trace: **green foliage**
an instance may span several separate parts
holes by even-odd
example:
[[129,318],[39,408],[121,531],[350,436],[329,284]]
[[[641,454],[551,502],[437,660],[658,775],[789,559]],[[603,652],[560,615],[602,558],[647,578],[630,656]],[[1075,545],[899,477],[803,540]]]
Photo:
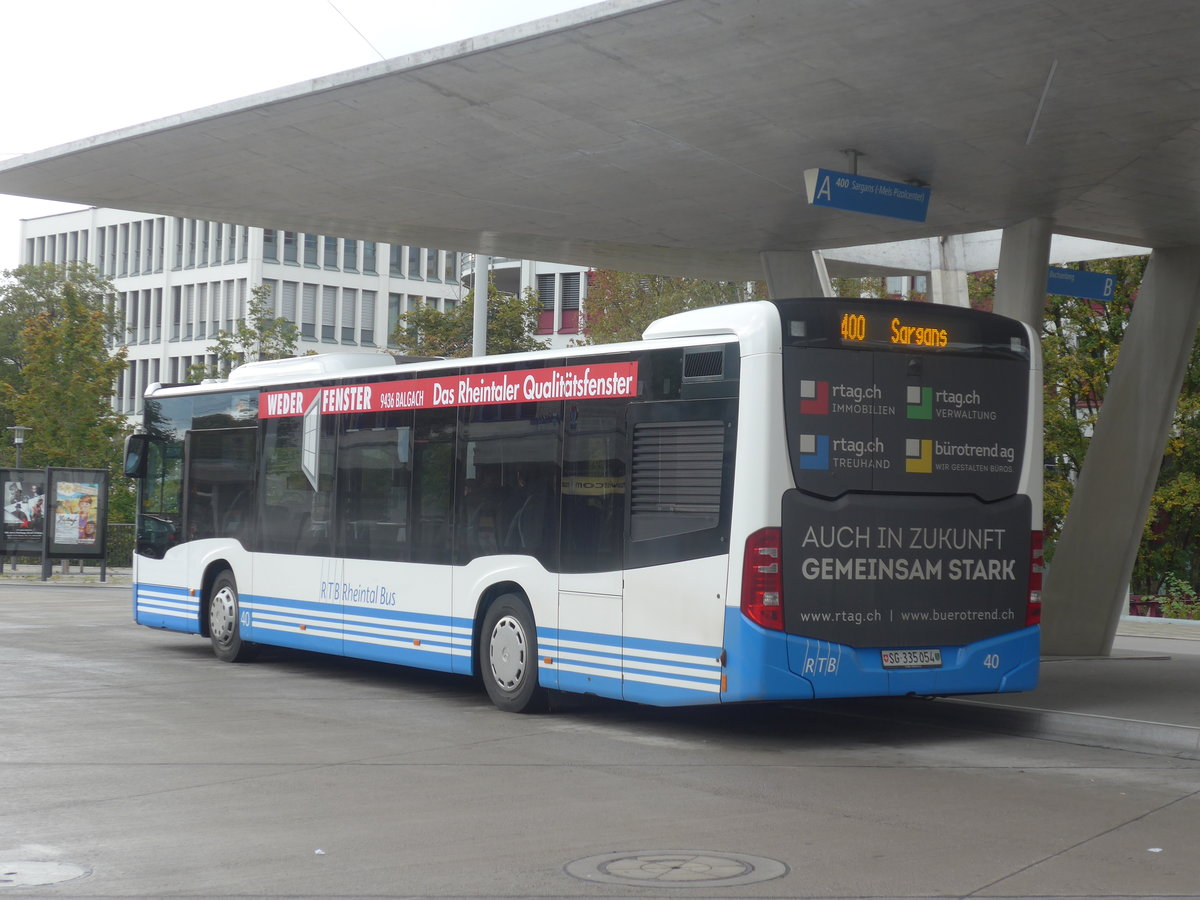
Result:
[[1174,573],[1167,573],[1163,580],[1159,595],[1159,605],[1164,617],[1184,619],[1200,620],[1200,597],[1190,583]]
[[270,284],[261,284],[252,289],[246,318],[238,323],[233,331],[221,329],[216,333],[214,343],[208,347],[208,352],[216,357],[216,366],[212,367],[198,362],[189,368],[187,376],[190,381],[226,378],[232,368],[244,362],[289,358],[295,355],[299,332],[295,324],[286,318],[275,316],[273,290]]
[[686,278],[597,270],[589,283],[585,325],[585,344],[603,344],[638,340],[647,326],[659,318],[688,310],[765,297],[765,288],[761,283],[715,282]]
[[1048,559],[1052,557],[1054,544],[1065,520],[1074,484],[1078,477],[1108,384],[1145,266],[1145,257],[1134,257],[1127,260],[1107,260],[1089,264],[1089,270],[1120,274],[1112,302],[1103,304],[1077,298],[1050,295],[1046,304],[1042,338],[1044,369],[1044,435],[1046,460],[1044,520]]
[[863,277],[831,278],[831,282],[835,296],[845,298],[881,298],[885,296],[886,282],[883,277],[865,276]]
[[[126,425],[123,418],[112,410],[110,403],[114,382],[125,370],[125,349],[111,356],[107,345],[114,325],[110,305],[112,286],[87,264],[75,263],[64,266],[49,264],[26,266],[4,273],[6,281],[0,285],[0,343],[4,343],[4,381],[0,386],[0,403],[8,420],[29,427],[23,448],[22,466],[34,468],[53,466],[108,469],[115,476],[119,467]],[[124,479],[113,477],[114,491],[109,504],[117,516],[132,505]]]
[[[1114,299],[1106,304],[1052,295],[1047,302],[1042,339],[1044,363],[1044,436],[1046,463],[1044,498],[1044,524],[1048,559],[1052,558],[1055,543],[1069,509],[1073,487],[1079,475],[1149,258],[1142,256],[1095,261],[1080,267],[1117,276]],[[1200,584],[1200,400],[1200,341],[1193,345],[1130,584],[1135,594],[1153,594],[1168,583]]]
[[[474,290],[463,301],[444,314],[432,306],[421,306],[403,315],[391,337],[392,344],[406,353],[419,356],[458,358],[470,356],[472,352]],[[536,334],[541,305],[534,291],[528,289],[521,297],[500,292],[489,282],[487,318],[487,351],[488,355],[545,349],[547,342],[537,339]]]

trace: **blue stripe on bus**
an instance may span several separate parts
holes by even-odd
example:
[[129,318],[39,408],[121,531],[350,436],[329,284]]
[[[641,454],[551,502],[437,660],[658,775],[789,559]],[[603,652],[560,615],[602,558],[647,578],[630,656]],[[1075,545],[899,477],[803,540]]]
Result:
[[376,609],[270,596],[251,595],[241,599],[242,607],[251,615],[245,639],[360,658],[443,671],[454,670],[453,658],[470,658],[473,623],[469,619],[397,609]]
[[133,599],[135,622],[149,627],[162,628],[189,633],[200,633],[199,613],[199,598],[192,595],[186,587],[139,582],[134,584]]
[[564,629],[538,628],[540,675],[543,685],[565,690],[662,705],[718,702],[722,671],[719,659],[721,648],[687,643],[641,638],[623,638],[619,635]]

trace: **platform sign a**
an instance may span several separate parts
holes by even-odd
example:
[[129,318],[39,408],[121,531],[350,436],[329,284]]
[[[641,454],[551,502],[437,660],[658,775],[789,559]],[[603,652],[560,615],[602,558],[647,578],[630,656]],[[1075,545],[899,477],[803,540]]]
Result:
[[860,175],[817,168],[804,171],[808,201],[811,205],[924,223],[927,214],[931,191],[928,187],[866,177]]
[[1115,290],[1116,276],[1104,273],[1097,273],[1058,267],[1049,267],[1047,286],[1047,294],[1072,297],[1103,302],[1111,302]]

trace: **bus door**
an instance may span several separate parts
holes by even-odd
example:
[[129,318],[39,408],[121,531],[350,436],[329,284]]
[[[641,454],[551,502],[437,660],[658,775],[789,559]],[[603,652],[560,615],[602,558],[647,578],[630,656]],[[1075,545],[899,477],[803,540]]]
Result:
[[626,467],[625,400],[566,403],[563,449],[560,542],[559,609],[559,688],[617,698],[621,697],[621,667],[623,568],[622,557],[626,502]]
[[[236,542],[237,551],[245,551],[251,545],[255,508],[256,427],[187,431],[184,440],[183,532],[185,544],[187,589],[198,590],[208,562],[221,559],[229,561],[231,553],[230,541]],[[238,552],[245,567],[234,573],[241,591],[249,589],[251,576],[247,554]]]

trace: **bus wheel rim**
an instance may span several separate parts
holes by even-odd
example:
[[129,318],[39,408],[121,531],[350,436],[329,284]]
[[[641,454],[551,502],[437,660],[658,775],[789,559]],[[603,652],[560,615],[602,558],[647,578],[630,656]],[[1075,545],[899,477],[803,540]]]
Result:
[[526,634],[521,624],[514,616],[505,615],[496,622],[490,637],[490,649],[489,660],[494,681],[504,691],[515,691],[520,687],[526,671],[528,650]]
[[228,643],[232,637],[236,620],[236,597],[228,587],[224,587],[213,596],[210,606],[210,629],[212,637],[220,643]]

